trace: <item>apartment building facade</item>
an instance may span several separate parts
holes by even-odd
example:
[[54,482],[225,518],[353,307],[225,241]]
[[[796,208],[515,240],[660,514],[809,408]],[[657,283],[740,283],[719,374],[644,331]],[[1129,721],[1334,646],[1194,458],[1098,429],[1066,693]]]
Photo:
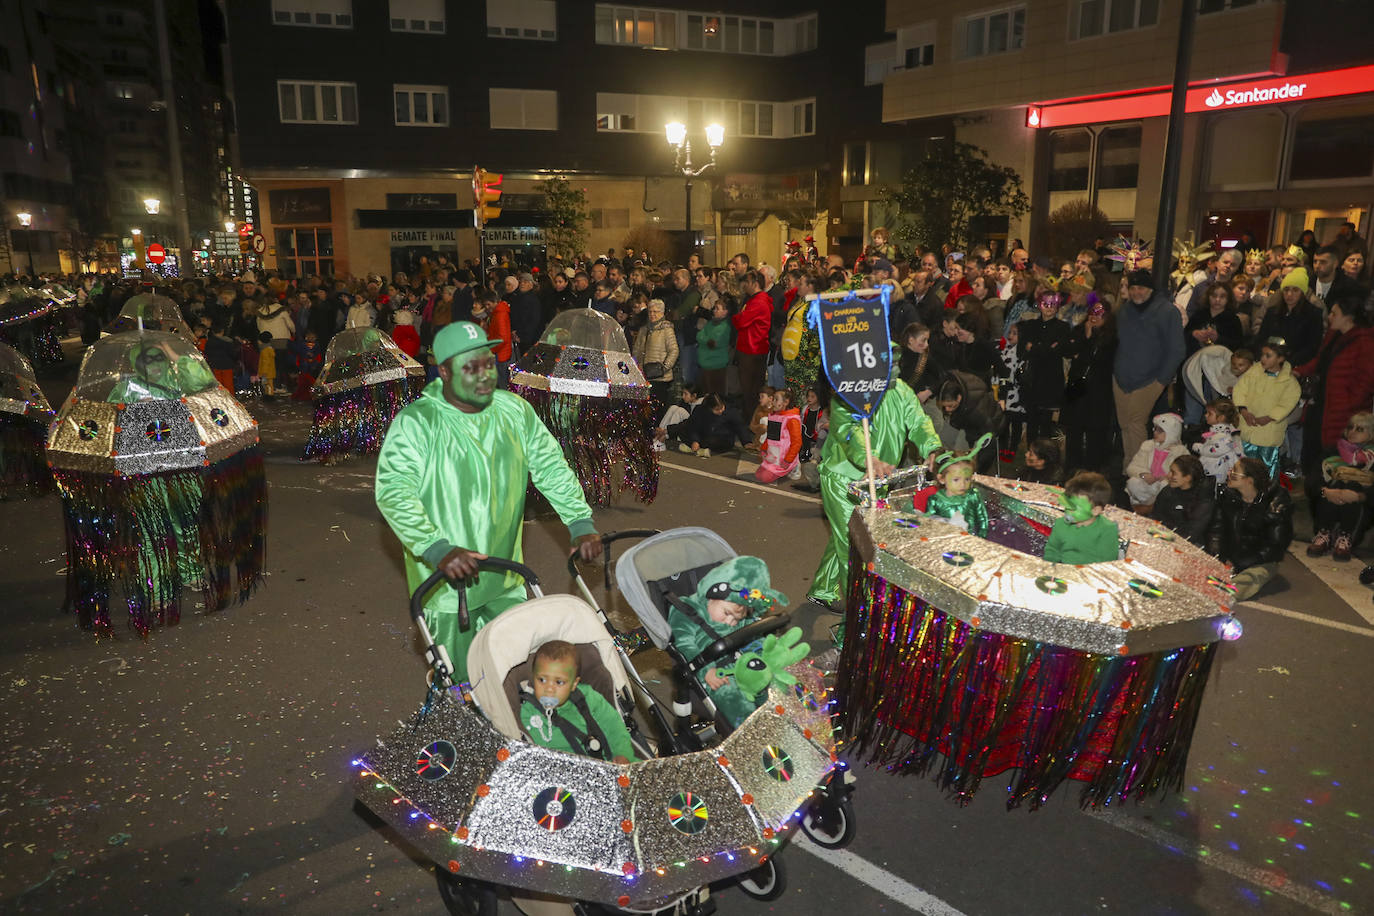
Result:
[[888,0],[885,24],[894,37],[868,48],[868,71],[882,76],[884,122],[950,116],[957,138],[987,148],[992,158],[1021,172],[1034,209],[1006,231],[1036,245],[1050,213],[1069,200],[1090,199],[1125,233],[1150,238],[1157,219],[1168,106],[1184,1],[1197,4],[1176,231],[1228,243],[1247,231],[1259,242],[1290,241],[1306,228],[1327,239],[1349,218],[1365,236],[1374,202],[1374,67],[1374,54],[1353,37],[1374,29],[1374,5],[1315,0],[1298,5],[1271,0],[1026,0],[983,4]]
[[822,248],[861,245],[863,206],[841,207],[839,174],[846,144],[854,134],[901,137],[925,131],[923,124],[881,124],[881,86],[863,84],[863,46],[883,33],[881,0],[860,0],[867,13],[762,0],[717,6],[636,7],[564,0],[247,0],[222,5],[228,23],[236,152],[240,171],[260,193],[268,264],[296,274],[386,272],[414,265],[420,253],[474,257],[478,239],[471,222],[471,176],[474,165],[504,174],[504,211],[489,236],[503,246],[541,244],[543,179],[564,175],[587,192],[591,214],[588,251],[618,250],[631,227],[646,225],[685,232],[685,185],[663,131],[669,121],[686,124],[696,166],[707,158],[706,125],[725,127],[716,167],[694,183],[690,227],[712,262],[741,249],[776,263],[785,240],[813,234]]

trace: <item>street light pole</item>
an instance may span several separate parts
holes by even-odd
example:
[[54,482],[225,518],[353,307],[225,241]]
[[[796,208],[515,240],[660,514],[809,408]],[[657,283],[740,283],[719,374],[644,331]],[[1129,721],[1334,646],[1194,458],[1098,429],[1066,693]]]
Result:
[[32,222],[32,214],[28,212],[21,212],[16,215],[25,232],[25,249],[28,266],[28,273],[31,278],[36,277],[32,256],[31,233],[30,227]]
[[685,189],[685,223],[690,249],[696,248],[694,231],[691,219],[691,204],[694,179],[702,175],[715,166],[717,149],[723,144],[723,126],[716,124],[708,125],[706,132],[710,153],[710,159],[699,167],[694,168],[692,160],[691,143],[687,136],[687,128],[680,122],[671,122],[665,125],[665,133],[670,146],[676,149],[676,168],[684,175]]

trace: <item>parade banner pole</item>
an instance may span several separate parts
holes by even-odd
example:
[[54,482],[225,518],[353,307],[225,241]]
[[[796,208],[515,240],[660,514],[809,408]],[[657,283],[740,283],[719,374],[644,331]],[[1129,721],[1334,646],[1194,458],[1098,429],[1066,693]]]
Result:
[[877,503],[874,468],[874,461],[871,447],[870,428],[869,418],[865,416],[862,420],[862,425],[864,436],[868,482],[871,508],[877,508]]

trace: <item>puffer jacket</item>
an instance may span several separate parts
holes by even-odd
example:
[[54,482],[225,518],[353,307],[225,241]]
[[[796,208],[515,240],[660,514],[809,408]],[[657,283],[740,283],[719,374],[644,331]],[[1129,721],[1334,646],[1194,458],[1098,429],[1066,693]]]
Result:
[[1262,447],[1271,447],[1281,445],[1288,424],[1284,421],[1297,405],[1301,394],[1299,382],[1294,376],[1290,365],[1285,360],[1275,376],[1268,375],[1257,361],[1238,381],[1232,393],[1232,400],[1238,409],[1244,408],[1257,418],[1269,417],[1276,421],[1260,426],[1252,426],[1246,422],[1242,413],[1240,427],[1243,441]]
[[1369,409],[1374,396],[1374,328],[1356,327],[1342,334],[1328,330],[1317,356],[1306,364],[1294,369],[1295,376],[1321,374],[1319,367],[1323,356],[1330,352],[1329,363],[1321,380],[1321,416],[1315,422],[1309,409],[1306,423],[1319,422],[1322,448],[1334,447],[1350,417],[1355,413]]
[[674,327],[671,321],[665,318],[644,328],[636,335],[632,354],[643,371],[648,364],[661,363],[664,368],[661,375],[651,377],[646,373],[646,380],[651,382],[668,381],[673,378],[673,370],[679,355]]
[[1222,560],[1231,564],[1236,571],[1267,563],[1278,563],[1284,556],[1292,540],[1292,502],[1287,490],[1276,484],[1257,496],[1254,502],[1246,503],[1237,491],[1227,488],[1218,502],[1208,534],[1208,550]]

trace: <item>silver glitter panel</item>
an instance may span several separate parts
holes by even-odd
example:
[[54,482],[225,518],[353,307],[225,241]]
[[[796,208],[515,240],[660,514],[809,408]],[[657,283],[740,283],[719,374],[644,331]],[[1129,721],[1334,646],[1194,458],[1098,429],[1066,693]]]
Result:
[[[1100,654],[1133,655],[1216,641],[1230,607],[1229,570],[1205,552],[1181,539],[1167,540],[1150,534],[1149,520],[1113,509],[1106,510],[1127,543],[1127,557],[1115,562],[1077,566],[1058,564],[973,536],[938,518],[930,518],[900,507],[906,493],[894,492],[886,508],[856,510],[850,521],[851,537],[873,572],[977,628]],[[999,525],[1017,526],[1018,513],[1050,525],[1059,517],[1056,489],[981,477],[974,478]],[[1035,542],[1032,549],[1043,549],[1043,541]]]
[[53,410],[35,379],[16,373],[0,372],[0,411],[19,415],[34,420],[45,421],[53,417]]
[[248,411],[234,396],[222,387],[217,385],[187,397],[186,401],[201,437],[206,442],[206,458],[214,463],[257,443],[259,438],[257,424]]
[[511,383],[559,393],[644,400],[649,396],[649,389],[639,366],[627,351],[604,350],[572,345],[559,345],[541,342],[511,365]]
[[[720,851],[746,848],[760,843],[760,827],[748,808],[740,801],[741,791],[716,760],[720,751],[710,750],[650,761],[635,767],[630,785],[626,791],[629,817],[635,825],[633,840],[638,861],[648,870],[676,868],[676,863],[695,860],[706,868],[701,874],[707,881],[729,875],[730,862],[725,857],[715,858]],[[689,819],[683,826],[699,827],[699,833],[685,833],[673,826],[668,806],[684,793],[690,793],[694,804],[704,805],[706,817],[693,824]],[[703,856],[711,861],[699,862]]]
[[350,353],[325,365],[313,392],[316,397],[335,394],[366,386],[410,377],[418,381],[423,380],[425,373],[423,366],[399,349],[387,348],[379,348],[357,353]]
[[775,686],[770,691],[768,701],[721,744],[720,752],[730,760],[729,773],[740,785],[742,793],[752,798],[752,808],[764,827],[779,828],[802,806],[832,767],[830,748],[824,748],[813,735],[808,740],[793,719],[801,707],[798,698],[790,691],[784,691]]
[[143,474],[204,467],[205,448],[188,406],[180,400],[150,399],[127,403],[119,415],[111,454],[117,471],[126,474]]
[[69,400],[62,405],[54,422],[49,428],[47,443],[47,458],[55,467],[112,474],[115,464],[110,456],[113,447],[115,428],[118,424],[118,411],[113,403]]

